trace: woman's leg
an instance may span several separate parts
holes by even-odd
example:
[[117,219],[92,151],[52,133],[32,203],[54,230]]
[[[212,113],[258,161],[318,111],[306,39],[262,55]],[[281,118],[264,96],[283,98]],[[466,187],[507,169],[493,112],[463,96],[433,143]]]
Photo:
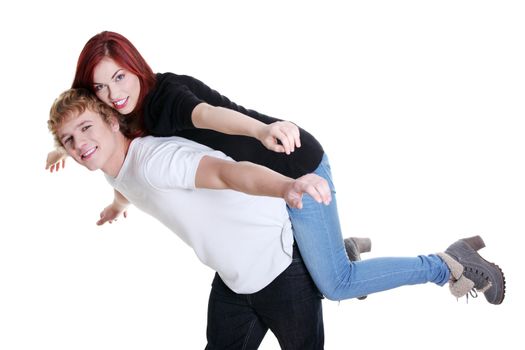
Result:
[[319,289],[329,300],[341,300],[357,297],[406,285],[433,282],[440,285],[445,284],[449,279],[449,270],[446,264],[437,256],[433,255],[410,258],[378,258],[355,262],[351,262],[346,254],[341,231],[337,209],[337,203],[328,160],[326,154],[315,173],[328,181],[332,189],[332,203],[327,206],[317,203],[308,196],[303,197],[303,209],[288,209],[294,230],[295,238],[304,261],[314,281]]

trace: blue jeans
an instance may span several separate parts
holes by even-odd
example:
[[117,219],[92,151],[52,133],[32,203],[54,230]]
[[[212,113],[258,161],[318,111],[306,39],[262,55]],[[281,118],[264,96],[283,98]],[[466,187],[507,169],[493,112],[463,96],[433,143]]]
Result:
[[377,258],[354,262],[349,261],[344,246],[338,215],[335,189],[327,156],[325,154],[315,173],[328,181],[332,191],[332,203],[327,206],[317,203],[309,196],[303,196],[303,209],[288,208],[295,238],[306,266],[318,288],[327,299],[334,300],[343,300],[395,288],[401,286],[433,282],[439,285],[444,285],[449,279],[449,268],[437,255],[420,256],[408,258]]
[[319,350],[324,348],[324,332],[321,301],[322,297],[312,280],[302,260],[298,249],[294,246],[293,260],[289,267],[265,288],[258,292],[251,294],[236,294],[227,287],[216,273],[209,300],[206,350],[229,349],[257,349],[269,328],[274,333],[282,349],[291,350]]

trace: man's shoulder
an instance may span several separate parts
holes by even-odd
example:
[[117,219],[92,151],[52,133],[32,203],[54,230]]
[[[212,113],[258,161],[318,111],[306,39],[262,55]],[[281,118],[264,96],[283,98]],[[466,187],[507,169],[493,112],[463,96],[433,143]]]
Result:
[[134,148],[139,149],[146,149],[150,150],[158,148],[162,148],[163,149],[168,147],[172,149],[174,148],[179,149],[177,148],[192,149],[198,151],[210,151],[211,149],[209,147],[189,139],[178,136],[146,136],[137,138],[132,141]]

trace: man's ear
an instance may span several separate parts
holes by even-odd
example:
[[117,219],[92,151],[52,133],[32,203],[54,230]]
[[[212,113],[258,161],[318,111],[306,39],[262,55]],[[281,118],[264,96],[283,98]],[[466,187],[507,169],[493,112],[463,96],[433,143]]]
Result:
[[120,125],[116,117],[112,116],[111,115],[109,122],[110,120],[110,123],[112,131],[117,132],[120,130]]

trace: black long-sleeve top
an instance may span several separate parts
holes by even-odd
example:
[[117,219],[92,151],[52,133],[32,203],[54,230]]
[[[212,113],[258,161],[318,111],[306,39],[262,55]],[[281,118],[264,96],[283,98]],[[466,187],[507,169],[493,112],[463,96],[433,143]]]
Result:
[[309,133],[300,128],[301,147],[289,155],[268,150],[260,141],[251,137],[225,134],[206,129],[197,129],[192,122],[191,115],[194,108],[199,104],[203,102],[213,106],[222,107],[234,110],[249,116],[267,124],[280,120],[245,108],[236,104],[198,80],[189,76],[170,73],[158,73],[156,87],[145,98],[143,110],[145,127],[150,134],[156,136],[178,136],[186,138],[223,152],[237,161],[250,161],[267,167],[284,175],[295,178],[314,171],[318,166],[324,154],[321,144]]

